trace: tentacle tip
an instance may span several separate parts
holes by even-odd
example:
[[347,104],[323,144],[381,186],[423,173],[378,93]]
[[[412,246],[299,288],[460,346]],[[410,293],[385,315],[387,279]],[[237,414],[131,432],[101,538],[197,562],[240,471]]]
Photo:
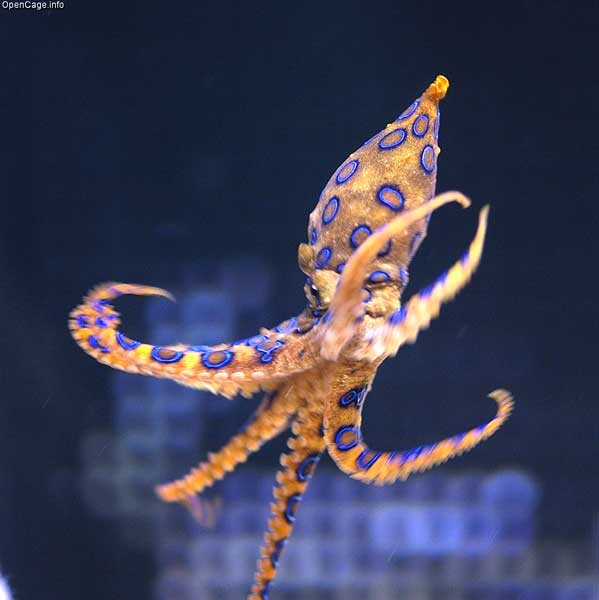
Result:
[[457,198],[457,200],[462,207],[465,208],[469,208],[471,205],[471,201],[469,198],[462,194],[460,194]]
[[162,293],[158,294],[157,295],[161,296],[174,303],[178,302],[177,301],[175,295],[170,292],[166,290],[161,290]]
[[514,401],[513,396],[508,390],[499,388],[499,389],[494,390],[488,394],[488,397],[496,401],[513,405]]

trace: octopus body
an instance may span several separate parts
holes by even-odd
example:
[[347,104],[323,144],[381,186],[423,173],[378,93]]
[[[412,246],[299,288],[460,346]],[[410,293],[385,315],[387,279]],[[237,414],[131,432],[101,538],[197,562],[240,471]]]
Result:
[[282,455],[274,489],[274,504],[249,600],[267,599],[285,544],[292,531],[299,503],[324,450],[342,471],[361,482],[387,485],[439,464],[470,449],[494,433],[505,422],[513,406],[510,393],[499,389],[489,395],[497,404],[497,414],[491,421],[447,439],[413,449],[384,451],[368,447],[361,433],[361,412],[380,363],[416,337],[469,280],[480,261],[486,228],[488,207],[481,209],[477,231],[466,253],[437,280],[402,304],[402,293],[407,284],[409,264],[425,236],[431,212],[452,201],[468,207],[470,201],[457,191],[434,196],[438,154],[439,103],[448,89],[448,79],[439,75],[424,93],[393,121],[347,158],[331,177],[309,219],[308,242],[299,245],[298,262],[306,276],[305,291],[308,303],[301,314],[249,338],[213,346],[174,345],[156,346],[130,339],[118,330],[119,316],[110,303],[123,294],[172,296],[160,288],[119,283],[103,284],[93,290],[71,314],[70,329],[77,343],[98,361],[121,370],[168,379],[230,398],[265,392],[264,399],[242,431],[181,479],[158,487],[156,492],[166,502],[180,502],[193,509],[200,494],[276,435],[290,428],[289,452]]

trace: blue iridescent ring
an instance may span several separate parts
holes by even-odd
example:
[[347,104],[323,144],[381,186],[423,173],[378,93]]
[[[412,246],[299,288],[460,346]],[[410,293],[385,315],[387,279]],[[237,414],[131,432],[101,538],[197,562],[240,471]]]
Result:
[[77,323],[78,328],[88,328],[89,326],[86,315],[78,315],[76,319]]
[[339,198],[336,196],[332,196],[328,201],[323,211],[322,216],[322,222],[326,225],[333,221],[337,214],[339,209]]
[[[356,462],[357,467],[362,470],[367,470],[379,459],[382,454],[380,451],[376,452],[370,449],[366,449],[357,457]],[[367,459],[368,453],[371,453],[374,452],[372,457],[365,461]]]
[[391,250],[392,246],[392,242],[390,239],[384,249],[377,254],[377,257],[383,257],[389,254]]
[[[351,425],[340,427],[335,436],[335,444],[340,451],[347,451],[357,446],[358,444],[358,437],[354,428],[355,427]],[[345,433],[353,433],[353,438],[349,443],[344,443],[342,439]]]
[[318,237],[318,233],[316,229],[314,227],[311,231],[310,236],[310,244],[313,245],[317,242]]
[[405,140],[407,136],[407,131],[403,128],[399,128],[392,131],[383,137],[380,141],[378,145],[381,150],[386,150],[395,148],[401,145]]
[[179,361],[184,357],[184,352],[172,350],[168,348],[164,348],[160,346],[156,346],[152,348],[151,355],[152,359],[158,362],[163,363],[174,363]]
[[366,388],[355,388],[350,390],[341,396],[339,400],[339,405],[344,408],[352,404],[359,408],[364,398],[365,394]]
[[291,331],[296,327],[297,321],[296,317],[293,317],[281,323],[275,327],[275,331],[279,333],[287,333]]
[[433,147],[427,144],[422,151],[421,156],[420,162],[423,169],[426,173],[430,173],[434,171],[435,165],[435,156]]
[[414,122],[412,126],[412,130],[413,134],[417,137],[423,137],[427,132],[429,128],[429,119],[428,115],[422,114],[417,117]]
[[301,494],[294,494],[288,498],[287,503],[284,514],[285,518],[289,524],[295,522],[295,512],[297,508],[297,504],[298,504],[301,498]]
[[273,568],[277,568],[281,552],[288,538],[283,538],[278,541],[275,545],[271,557],[271,563]]
[[125,336],[120,332],[117,332],[115,336],[118,343],[123,349],[128,350],[132,350],[140,346],[140,342],[130,339]]
[[377,195],[378,201],[382,204],[397,212],[404,209],[405,199],[402,193],[399,189],[389,185],[385,185],[380,188]]
[[405,319],[407,315],[406,309],[403,306],[402,308],[394,312],[389,319],[390,324],[395,325],[402,323]]
[[359,160],[352,160],[340,168],[337,174],[336,179],[337,184],[342,184],[349,180],[353,176],[357,170],[359,165]]
[[87,340],[90,346],[94,349],[99,350],[103,353],[110,353],[110,349],[100,343],[96,336],[92,335],[90,335]]
[[413,115],[414,113],[417,109],[419,105],[420,100],[416,100],[402,113],[400,114],[396,120],[397,121],[405,120],[406,119]]
[[297,477],[299,481],[304,482],[308,480],[311,476],[316,464],[318,463],[320,457],[318,454],[314,454],[305,458],[298,467],[296,471]]
[[[229,364],[233,360],[234,354],[232,351],[224,350],[216,350],[201,354],[201,361],[204,366],[211,369],[215,369],[220,368]],[[218,355],[222,355],[221,360],[217,360],[217,362],[211,362],[216,355],[218,359]]]
[[368,279],[369,283],[381,283],[390,281],[391,277],[387,272],[380,270],[376,270],[371,273]]
[[369,236],[373,233],[371,229],[368,225],[363,224],[356,227],[352,232],[350,236],[350,244],[354,249],[358,248],[361,243]]
[[332,250],[328,247],[323,247],[317,255],[315,263],[315,268],[319,269],[323,268],[329,261],[332,255]]

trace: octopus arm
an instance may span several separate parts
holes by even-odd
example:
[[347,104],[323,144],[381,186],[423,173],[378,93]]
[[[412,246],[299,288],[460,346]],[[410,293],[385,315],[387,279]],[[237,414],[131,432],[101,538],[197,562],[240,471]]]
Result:
[[361,424],[361,413],[364,397],[368,389],[364,387],[347,392],[340,400],[332,399],[326,404],[324,417],[325,435],[328,452],[340,470],[361,481],[381,485],[391,484],[398,480],[405,480],[410,474],[428,470],[468,451],[496,432],[509,416],[513,408],[513,398],[507,390],[495,390],[488,395],[497,403],[496,416],[487,423],[457,435],[442,440],[433,444],[422,446],[405,451],[378,451],[372,449],[362,441]]
[[390,316],[384,324],[375,327],[368,331],[352,350],[354,357],[374,361],[383,356],[394,356],[404,343],[414,343],[420,330],[428,328],[432,319],[439,315],[442,304],[451,300],[468,283],[481,260],[487,224],[488,205],[480,211],[478,229],[466,253],[432,284],[412,297],[404,306]]
[[362,300],[362,290],[370,264],[393,237],[398,235],[411,225],[445,204],[455,201],[467,208],[471,202],[459,192],[447,192],[437,196],[426,203],[405,212],[367,238],[351,256],[344,269],[328,310],[328,314],[320,326],[321,354],[325,359],[335,361],[347,343],[355,334],[359,320],[364,314],[364,304]]
[[293,426],[294,436],[287,441],[290,452],[281,456],[281,467],[276,478],[277,483],[273,491],[274,497],[271,514],[253,586],[247,600],[262,600],[268,597],[269,589],[275,576],[279,560],[285,544],[292,531],[299,503],[325,447],[325,443],[321,433],[322,411],[305,404],[299,411]]
[[182,502],[194,512],[194,507],[198,504],[194,498],[241,464],[245,462],[250,454],[257,451],[262,445],[288,428],[290,420],[297,410],[300,402],[291,385],[281,385],[280,387],[268,393],[248,422],[226,445],[217,452],[208,454],[208,459],[190,471],[184,478],[156,487],[157,494],[165,502]]
[[108,283],[96,287],[85,297],[84,302],[71,312],[69,326],[73,337],[83,350],[100,362],[124,371],[170,379],[186,386],[202,389],[230,398],[240,393],[247,398],[261,389],[274,389],[284,378],[312,367],[315,361],[309,352],[305,351],[302,336],[295,334],[293,328],[293,318],[274,329],[271,335],[260,335],[238,342],[213,346],[191,346],[181,345],[159,346],[143,343],[127,338],[118,330],[119,315],[109,303],[124,294],[161,296],[173,300],[172,296],[163,289],[140,285],[117,283]]

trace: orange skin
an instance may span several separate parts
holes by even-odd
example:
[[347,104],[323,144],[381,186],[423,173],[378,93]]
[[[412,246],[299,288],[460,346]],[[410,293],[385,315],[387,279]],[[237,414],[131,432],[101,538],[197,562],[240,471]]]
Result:
[[293,432],[287,443],[291,452],[282,455],[268,528],[249,600],[266,600],[285,542],[291,534],[298,504],[322,453],[326,449],[341,471],[366,483],[389,484],[435,466],[465,452],[493,434],[506,420],[514,406],[509,392],[500,389],[489,394],[497,403],[497,414],[489,423],[430,445],[406,451],[377,452],[366,445],[361,435],[361,411],[379,365],[406,343],[413,343],[419,332],[439,315],[440,307],[466,285],[480,262],[487,223],[488,207],[481,210],[478,228],[467,252],[444,275],[401,306],[401,295],[407,283],[409,264],[426,233],[428,219],[434,210],[452,201],[468,207],[471,202],[457,191],[434,196],[437,156],[438,104],[448,89],[448,79],[439,75],[422,96],[394,121],[346,159],[327,184],[311,217],[308,232],[309,244],[300,244],[298,263],[307,276],[305,291],[309,304],[300,315],[247,340],[213,346],[174,345],[158,347],[128,339],[118,331],[119,318],[109,302],[124,294],[172,296],[162,289],[130,284],[106,284],[95,288],[71,314],[70,329],[77,343],[98,361],[121,370],[169,379],[230,398],[238,394],[248,397],[261,390],[266,392],[264,400],[243,430],[183,478],[156,488],[161,499],[197,508],[197,495],[233,470],[261,445],[290,427]]

